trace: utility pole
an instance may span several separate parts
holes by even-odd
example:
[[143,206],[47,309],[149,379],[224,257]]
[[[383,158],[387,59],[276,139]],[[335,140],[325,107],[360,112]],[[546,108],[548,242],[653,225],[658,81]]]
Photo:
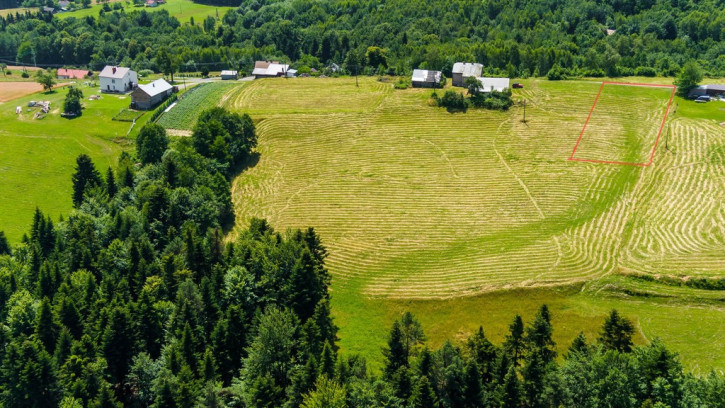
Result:
[[526,101],[524,98],[523,105],[523,123],[526,123]]

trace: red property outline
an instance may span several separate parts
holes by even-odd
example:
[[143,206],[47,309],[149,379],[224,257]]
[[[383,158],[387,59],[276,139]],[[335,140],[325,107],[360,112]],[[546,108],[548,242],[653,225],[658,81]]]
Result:
[[[654,155],[665,124],[676,89],[676,85],[649,84],[637,83],[613,82],[603,81],[593,103],[583,127],[571,155],[568,160],[570,161],[589,162],[604,164],[625,165],[644,167],[650,166],[653,162]],[[588,123],[604,87],[606,84],[630,86],[657,87],[672,88],[672,92],[669,99],[651,154],[647,163],[636,163],[590,159],[575,158],[574,156],[579,145],[582,139]]]

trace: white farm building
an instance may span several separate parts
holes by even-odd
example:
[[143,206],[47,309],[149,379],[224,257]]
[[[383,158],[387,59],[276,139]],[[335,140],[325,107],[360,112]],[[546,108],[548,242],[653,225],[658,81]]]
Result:
[[132,90],[138,86],[138,77],[136,72],[127,67],[105,66],[99,75],[100,87],[102,92],[107,92],[124,93]]
[[502,92],[510,87],[510,80],[511,79],[507,78],[480,77],[477,78],[481,85],[478,91],[486,93],[493,91]]

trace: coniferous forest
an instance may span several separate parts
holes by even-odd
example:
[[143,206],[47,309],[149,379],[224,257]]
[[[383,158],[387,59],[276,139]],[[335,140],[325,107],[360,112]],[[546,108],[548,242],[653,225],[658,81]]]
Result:
[[725,75],[725,3],[721,0],[532,0],[506,1],[437,0],[422,2],[361,0],[357,1],[327,0],[311,3],[307,1],[243,0],[238,7],[219,17],[182,24],[166,11],[152,12],[106,5],[98,17],[62,18],[48,14],[18,13],[0,17],[0,58],[25,64],[86,66],[97,71],[107,64],[129,66],[136,70],[148,69],[166,73],[235,69],[249,74],[255,60],[276,59],[292,62],[298,67],[321,69],[333,61],[350,73],[381,74],[406,74],[413,68],[439,69],[448,77],[454,61],[474,61],[482,63],[487,74],[515,77],[545,76],[551,71],[557,75],[610,76],[674,76],[687,61],[696,60],[710,76]]
[[408,312],[392,325],[383,351],[384,369],[371,371],[362,357],[338,352],[336,326],[330,311],[329,275],[325,266],[326,251],[322,238],[313,229],[279,232],[262,219],[256,219],[233,240],[225,240],[225,233],[233,221],[229,180],[253,160],[256,134],[250,117],[215,108],[202,113],[191,138],[181,138],[171,143],[160,125],[146,125],[139,134],[136,158],[124,153],[115,168],[97,169],[88,156],[78,156],[72,180],[74,211],[55,223],[38,209],[23,242],[12,247],[0,238],[0,362],[0,403],[6,407],[380,407],[660,407],[725,407],[725,377],[715,373],[699,377],[684,372],[677,356],[658,340],[640,348],[633,345],[634,325],[625,317],[612,310],[597,339],[574,338],[564,355],[557,355],[550,310],[543,304],[531,323],[515,315],[503,344],[492,344],[482,328],[459,344],[447,342],[437,349],[427,348],[424,327]]

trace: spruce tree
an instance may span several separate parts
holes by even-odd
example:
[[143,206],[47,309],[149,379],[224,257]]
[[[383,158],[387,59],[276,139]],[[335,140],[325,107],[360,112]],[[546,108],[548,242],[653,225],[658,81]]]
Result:
[[43,298],[37,317],[35,331],[39,339],[49,354],[53,354],[57,340],[57,333],[58,329],[55,320],[55,316],[51,307],[50,301],[46,298]]
[[584,354],[588,354],[590,349],[585,336],[583,332],[580,332],[577,336],[573,341],[568,350],[568,354],[571,355],[577,353]]
[[483,384],[488,384],[494,381],[496,376],[495,371],[496,364],[498,357],[498,350],[486,337],[482,327],[479,327],[478,331],[469,338],[466,346],[471,357],[475,362],[481,373],[481,380]]
[[109,166],[106,173],[106,193],[107,193],[109,197],[113,198],[117,192],[117,188],[114,173],[111,167]]
[[475,361],[469,361],[465,369],[463,402],[462,407],[465,408],[478,408],[484,405],[484,393],[480,374],[480,370]]
[[514,366],[518,366],[519,362],[523,355],[525,349],[524,332],[524,325],[521,316],[517,314],[509,327],[510,333],[506,335],[503,347],[506,352],[509,356]]
[[12,251],[7,239],[4,233],[4,231],[0,231],[0,256],[5,255],[12,255]]
[[408,408],[438,408],[438,403],[437,398],[434,390],[427,377],[423,376],[420,377],[412,391],[408,404]]
[[401,368],[405,368],[409,367],[407,351],[403,342],[403,335],[401,331],[399,322],[395,321],[391,330],[388,340],[386,349],[384,349],[384,356],[386,361],[384,369],[384,375],[388,378],[397,372]]
[[93,187],[101,186],[101,176],[89,156],[85,154],[80,154],[76,160],[76,166],[74,174],[72,175],[73,193],[73,203],[76,208],[79,207],[83,200],[86,191]]
[[521,385],[515,367],[511,365],[505,377],[502,388],[503,393],[502,398],[502,404],[501,408],[517,408],[522,406],[522,394]]
[[555,343],[552,337],[553,327],[551,324],[549,311],[547,305],[542,305],[531,326],[526,329],[526,340],[529,351],[536,351],[541,359],[541,363],[545,365],[554,360],[556,356]]
[[621,317],[616,310],[612,310],[610,314],[605,321],[602,331],[600,334],[599,341],[606,350],[615,350],[626,353],[631,351],[633,346],[632,337],[634,333],[634,326],[628,319]]

